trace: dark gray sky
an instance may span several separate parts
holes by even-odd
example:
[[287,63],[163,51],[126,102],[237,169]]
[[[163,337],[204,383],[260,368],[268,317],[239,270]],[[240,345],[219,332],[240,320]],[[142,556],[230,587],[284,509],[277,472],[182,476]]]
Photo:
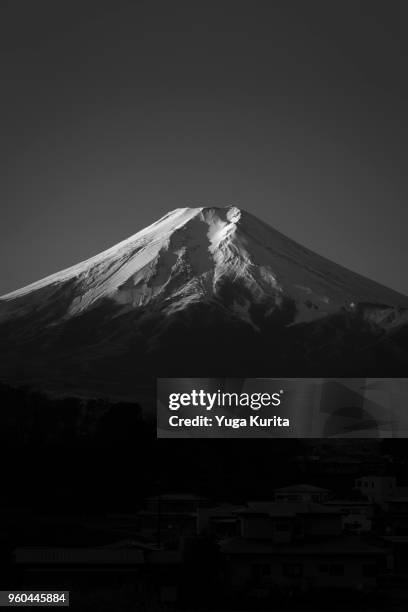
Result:
[[408,294],[406,270],[408,214],[407,142],[408,132],[407,36],[404,2],[255,0],[76,1],[11,0],[0,3],[1,94],[0,103],[1,164],[0,295],[94,254],[131,235],[171,209],[182,206],[237,204],[306,246],[346,266]]

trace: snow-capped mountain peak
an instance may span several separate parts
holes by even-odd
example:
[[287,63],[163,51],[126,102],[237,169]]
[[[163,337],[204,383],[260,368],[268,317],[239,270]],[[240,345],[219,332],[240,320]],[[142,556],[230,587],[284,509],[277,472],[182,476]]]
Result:
[[175,209],[149,226],[111,248],[87,260],[0,298],[0,376],[19,383],[38,384],[53,390],[97,394],[134,395],[135,371],[141,380],[146,376],[214,375],[275,376],[279,372],[285,376],[364,376],[405,375],[407,358],[406,337],[408,321],[408,298],[344,268],[308,250],[247,212],[234,206]]
[[408,307],[408,298],[349,271],[302,247],[250,214],[234,206],[214,207],[180,208],[170,212],[154,223],[111,248],[87,260],[2,297],[0,301],[0,320],[11,316],[24,315],[52,306],[59,319],[79,315],[105,300],[109,300],[123,310],[149,308],[170,314],[183,310],[198,302],[220,303],[234,316],[254,325],[249,312],[252,304],[263,304],[265,316],[283,307],[284,301],[291,300],[296,306],[295,322],[312,320],[343,308],[352,309],[360,303],[380,304],[392,307]]

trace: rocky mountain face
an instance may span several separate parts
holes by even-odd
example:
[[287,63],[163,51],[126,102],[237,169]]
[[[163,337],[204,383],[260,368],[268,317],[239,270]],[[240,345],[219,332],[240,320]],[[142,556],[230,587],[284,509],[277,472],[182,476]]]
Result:
[[0,298],[0,377],[7,381],[36,385],[60,392],[127,397],[149,393],[155,376],[405,376],[408,363],[408,298],[346,269],[304,248],[245,211],[230,205],[224,208],[206,207],[177,209],[118,245],[88,260]]

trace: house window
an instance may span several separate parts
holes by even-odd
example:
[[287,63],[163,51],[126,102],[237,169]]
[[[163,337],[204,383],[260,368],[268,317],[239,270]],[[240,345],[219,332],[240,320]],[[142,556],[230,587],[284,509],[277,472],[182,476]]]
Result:
[[302,576],[303,574],[303,565],[299,564],[284,564],[283,567],[283,575],[287,577],[297,578]]
[[300,496],[296,494],[290,494],[282,497],[282,499],[283,501],[294,502],[300,501]]
[[331,576],[343,576],[344,574],[344,565],[340,564],[320,564],[318,567],[319,572],[328,574]]
[[268,564],[262,563],[258,563],[260,564],[254,564],[252,567],[252,574],[255,579],[259,579],[263,577],[271,575],[271,566]]

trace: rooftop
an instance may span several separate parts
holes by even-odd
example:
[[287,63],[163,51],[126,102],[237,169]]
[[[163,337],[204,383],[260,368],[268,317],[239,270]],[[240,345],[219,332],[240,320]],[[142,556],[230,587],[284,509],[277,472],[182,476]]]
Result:
[[315,503],[301,502],[294,503],[288,502],[248,502],[248,508],[241,511],[240,514],[249,515],[261,514],[271,516],[281,517],[290,516],[294,516],[298,514],[305,514],[324,515],[331,514],[336,515],[340,513],[336,508],[328,507],[324,505]]
[[385,554],[389,551],[380,544],[376,545],[372,543],[367,542],[358,536],[351,535],[345,537],[343,534],[341,537],[327,538],[323,540],[283,543],[254,539],[248,539],[241,537],[235,537],[222,541],[220,545],[221,551],[226,554],[233,554],[240,555],[253,554],[260,555],[264,554],[289,555],[295,554],[304,555],[325,555],[329,554],[342,555],[366,555]]
[[327,489],[307,484],[299,484],[295,485],[291,485],[275,489],[275,492],[301,492],[320,493],[329,492],[329,489]]

